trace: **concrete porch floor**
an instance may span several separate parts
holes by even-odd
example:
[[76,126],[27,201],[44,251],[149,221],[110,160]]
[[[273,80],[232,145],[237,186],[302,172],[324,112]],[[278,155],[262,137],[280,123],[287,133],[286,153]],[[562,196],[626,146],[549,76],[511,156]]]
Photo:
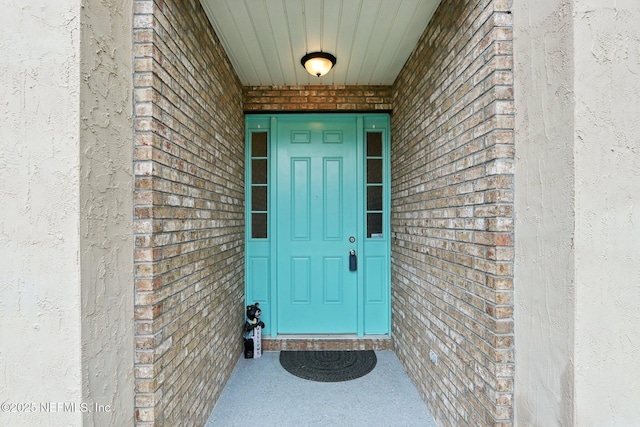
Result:
[[351,381],[331,383],[314,382],[298,378],[284,370],[279,363],[279,351],[265,351],[260,359],[240,359],[222,393],[207,422],[206,427],[258,426],[267,427],[331,426],[404,427],[416,426],[427,427],[436,427],[436,423],[392,350],[376,351],[377,364],[373,371],[363,377]]

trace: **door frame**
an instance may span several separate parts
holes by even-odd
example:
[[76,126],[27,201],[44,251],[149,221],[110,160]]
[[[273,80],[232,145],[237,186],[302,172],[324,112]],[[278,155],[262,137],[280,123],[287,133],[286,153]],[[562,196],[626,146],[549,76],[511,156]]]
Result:
[[[357,224],[358,229],[355,247],[358,255],[357,290],[357,336],[391,334],[390,196],[391,189],[390,158],[390,119],[388,113],[312,113],[286,114],[246,114],[245,122],[245,305],[258,302],[263,312],[262,319],[266,324],[264,334],[275,338],[278,334],[277,301],[277,271],[278,245],[276,240],[278,223],[273,203],[278,197],[277,178],[277,155],[278,145],[276,139],[279,120],[291,118],[321,121],[325,119],[350,117],[356,119],[358,177]],[[382,238],[366,238],[367,216],[366,196],[367,192],[365,139],[370,132],[382,134],[383,185]],[[253,188],[267,185],[267,195],[266,212],[254,209],[252,200]],[[266,184],[252,183],[252,164],[257,160],[267,162]],[[260,155],[252,157],[252,143],[255,133],[259,139],[266,135],[267,143],[266,159]],[[263,230],[258,231],[259,237],[254,236],[254,216],[262,221],[266,214],[266,236],[261,234]]]

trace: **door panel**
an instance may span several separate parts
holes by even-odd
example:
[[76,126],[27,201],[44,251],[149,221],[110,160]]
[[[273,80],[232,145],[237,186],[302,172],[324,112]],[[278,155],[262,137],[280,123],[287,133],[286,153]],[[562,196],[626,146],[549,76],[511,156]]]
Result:
[[311,282],[310,269],[311,261],[310,257],[291,257],[291,285],[290,289],[291,297],[290,299],[292,304],[310,304],[311,286]]
[[349,236],[357,234],[357,200],[356,121],[352,118],[310,121],[293,117],[279,121],[277,136],[278,153],[277,158],[277,265],[278,325],[279,333],[357,333],[358,299],[357,272],[349,271],[348,254],[353,245],[349,241]]
[[310,211],[311,205],[310,201],[311,169],[311,159],[307,158],[291,158],[291,174],[289,178],[291,183],[291,192],[290,196],[291,202],[291,210],[289,216],[292,229],[290,237],[293,240],[310,240],[311,232],[309,228],[310,224]]
[[342,227],[343,219],[341,215],[334,214],[337,212],[342,212],[342,201],[343,193],[342,189],[344,184],[342,175],[343,165],[342,159],[324,159],[324,169],[323,173],[324,177],[323,195],[324,199],[323,209],[324,229],[324,236],[325,240],[339,240],[342,236]]

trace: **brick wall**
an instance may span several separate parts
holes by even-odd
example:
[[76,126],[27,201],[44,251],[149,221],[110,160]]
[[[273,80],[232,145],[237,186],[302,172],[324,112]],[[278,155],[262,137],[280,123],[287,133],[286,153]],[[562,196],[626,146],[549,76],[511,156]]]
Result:
[[261,86],[244,88],[244,108],[246,112],[273,112],[277,113],[292,112],[385,112],[391,110],[392,95],[391,86],[353,86],[337,85],[331,86],[315,85],[313,86]]
[[134,1],[135,170],[135,357],[136,425],[179,426],[203,425],[241,353],[244,295],[244,182],[244,123],[241,86],[198,1]]
[[[250,112],[392,111],[392,247],[393,337],[395,349],[441,426],[511,425],[513,386],[513,119],[511,23],[507,0],[444,1],[393,86],[303,86],[241,88],[197,1],[179,2],[135,1],[135,89],[136,349],[136,415],[139,425],[203,425],[241,351],[240,332],[243,315],[243,110]],[[439,357],[438,366],[429,361],[429,349]]]
[[[513,203],[514,113],[512,79],[512,40],[510,0],[479,1],[449,0],[441,4],[393,87],[392,148],[392,307],[394,348],[441,426],[512,426],[513,373]],[[439,357],[437,366],[429,360],[430,349]]]

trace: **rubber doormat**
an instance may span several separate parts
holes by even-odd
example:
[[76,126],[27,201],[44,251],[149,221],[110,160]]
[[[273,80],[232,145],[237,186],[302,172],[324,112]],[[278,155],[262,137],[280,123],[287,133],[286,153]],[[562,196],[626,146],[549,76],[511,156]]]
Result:
[[374,350],[332,351],[324,350],[326,351],[280,351],[280,362],[283,368],[295,376],[312,381],[325,382],[339,382],[352,380],[363,376],[372,371],[376,367],[377,359]]

